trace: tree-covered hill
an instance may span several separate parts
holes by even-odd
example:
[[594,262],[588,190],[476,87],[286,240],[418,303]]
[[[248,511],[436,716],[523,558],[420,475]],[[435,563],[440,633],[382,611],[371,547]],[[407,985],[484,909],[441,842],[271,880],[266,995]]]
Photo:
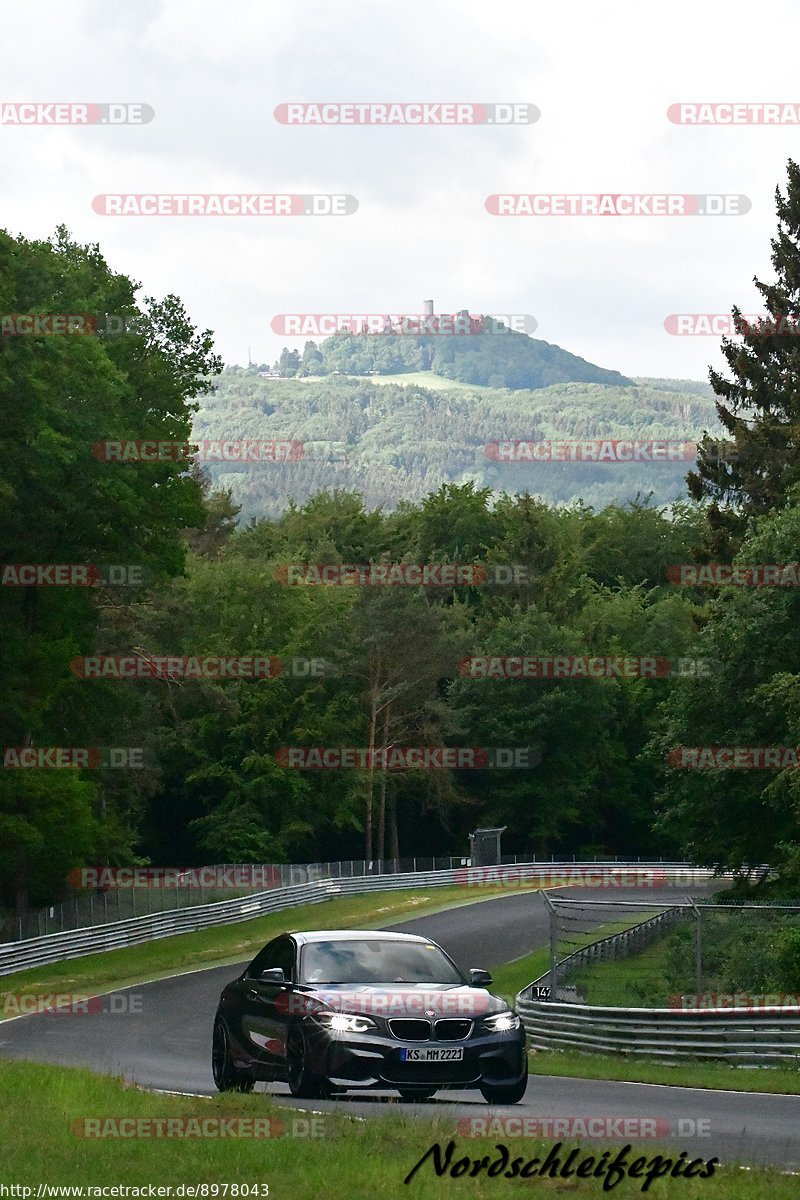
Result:
[[245,518],[277,515],[291,496],[301,503],[321,489],[344,488],[361,491],[368,506],[394,508],[402,500],[417,501],[446,482],[472,482],[497,492],[529,492],[552,502],[566,503],[579,498],[599,508],[652,491],[656,503],[669,503],[686,493],[684,478],[692,463],[499,462],[486,455],[489,444],[512,440],[620,439],[690,441],[718,428],[714,407],[704,384],[675,380],[640,381],[625,387],[573,382],[536,390],[484,388],[461,385],[447,388],[336,376],[323,379],[265,379],[257,369],[227,368],[216,380],[213,392],[201,399],[193,430],[197,440],[292,439],[303,443],[303,459],[280,463],[208,463],[215,484],[231,487]]
[[370,376],[427,370],[454,381],[496,388],[537,389],[572,382],[626,385],[632,382],[617,371],[604,369],[564,350],[560,347],[511,329],[489,317],[472,318],[471,324],[478,332],[419,336],[406,336],[389,333],[363,333],[339,332],[318,344],[307,340],[303,353],[285,348],[273,369],[283,376],[340,375]]

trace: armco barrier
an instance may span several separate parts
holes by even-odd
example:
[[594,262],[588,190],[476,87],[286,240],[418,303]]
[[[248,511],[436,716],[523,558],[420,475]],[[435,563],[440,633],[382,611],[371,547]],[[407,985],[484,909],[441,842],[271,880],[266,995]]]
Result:
[[[215,902],[274,888],[341,878],[453,870],[472,866],[469,857],[448,855],[435,857],[421,856],[383,860],[347,860],[294,864],[215,864],[181,870],[173,869],[151,877],[146,888],[135,887],[123,882],[115,883],[115,870],[92,869],[70,873],[70,883],[83,889],[82,894],[14,916],[0,911],[0,943],[6,940],[22,941],[55,933],[107,924],[115,921]],[[502,856],[499,865],[511,873],[516,866],[555,865],[555,857],[526,859],[515,854]],[[91,878],[97,879],[97,890],[91,888]],[[128,867],[129,879],[133,877],[133,869]]]
[[[116,872],[90,869],[85,873],[86,883],[72,885],[85,889],[82,894],[14,916],[6,912],[4,924],[0,917],[0,943],[6,940],[18,941],[170,910],[205,904],[265,890],[331,879],[360,877],[366,875],[447,870],[470,865],[468,857],[448,856],[410,857],[406,859],[333,861],[297,864],[231,864],[211,864],[195,869],[165,871],[159,879],[153,878],[145,889],[111,881]],[[505,856],[503,863],[516,864],[518,856]],[[98,879],[97,890],[92,890],[88,879]],[[241,881],[241,887],[231,880],[237,878]],[[194,877],[204,882],[192,883]]]
[[800,1015],[788,1015],[778,1009],[739,1009],[691,1010],[616,1008],[525,999],[524,990],[517,996],[516,1007],[533,1047],[540,1050],[568,1050],[611,1054],[632,1055],[669,1061],[698,1058],[731,1060],[740,1065],[778,1065],[796,1061],[800,1051]]
[[667,886],[684,888],[711,878],[714,872],[685,863],[571,863],[518,864],[513,867],[477,868],[331,879],[273,889],[244,897],[128,919],[88,928],[67,931],[0,945],[0,976],[28,968],[221,925],[237,923],[299,905],[311,904],[342,895],[354,895],[377,891],[462,884],[465,888],[504,884],[504,880],[512,887],[526,881],[552,887],[554,876],[587,876],[595,878],[605,872],[607,880],[641,879],[649,869]]

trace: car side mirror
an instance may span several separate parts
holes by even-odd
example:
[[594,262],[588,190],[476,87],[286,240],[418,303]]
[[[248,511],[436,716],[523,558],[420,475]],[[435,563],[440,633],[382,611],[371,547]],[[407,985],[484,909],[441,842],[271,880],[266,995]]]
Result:
[[284,972],[282,968],[271,968],[262,971],[258,978],[261,982],[278,985],[286,983]]
[[477,968],[469,969],[469,980],[470,986],[479,987],[483,987],[491,985],[493,981],[491,974],[486,970]]

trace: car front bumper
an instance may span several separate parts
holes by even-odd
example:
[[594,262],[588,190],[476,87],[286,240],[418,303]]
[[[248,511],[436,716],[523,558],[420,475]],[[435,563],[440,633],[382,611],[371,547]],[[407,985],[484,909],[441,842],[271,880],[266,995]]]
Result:
[[[457,1042],[403,1042],[378,1030],[363,1034],[333,1034],[309,1022],[307,1042],[311,1069],[337,1086],[362,1089],[441,1088],[470,1089],[483,1085],[495,1087],[515,1084],[524,1077],[526,1069],[526,1044],[524,1031],[474,1033],[467,1039]],[[405,1061],[400,1057],[403,1046],[418,1048],[433,1046],[450,1049],[463,1048],[463,1059],[441,1062]]]

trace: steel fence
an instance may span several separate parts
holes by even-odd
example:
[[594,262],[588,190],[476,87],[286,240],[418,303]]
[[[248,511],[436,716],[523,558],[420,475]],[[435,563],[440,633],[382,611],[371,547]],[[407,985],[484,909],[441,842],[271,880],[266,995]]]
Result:
[[[775,929],[788,935],[787,946],[792,949],[799,910],[797,906],[772,905],[698,904],[691,901],[671,906],[645,920],[558,957],[558,910],[570,905],[585,906],[585,902],[546,897],[551,910],[551,969],[519,992],[514,1002],[532,1045],[537,1050],[563,1050],[639,1056],[667,1061],[698,1058],[735,1061],[739,1065],[797,1065],[800,1048],[800,995],[773,989],[759,993],[764,977],[746,980],[728,991],[678,993],[670,996],[670,1007],[642,1007],[586,1003],[582,992],[592,990],[586,983],[603,975],[598,965],[645,952],[653,945],[685,932],[678,942],[690,944],[692,962],[678,959],[678,968],[694,975],[696,986],[712,968],[713,954],[704,958],[703,937],[713,920],[765,921],[757,947],[762,959],[752,957],[753,928],[733,928],[736,937],[713,943],[716,954],[730,940],[738,946],[744,931],[746,935],[738,969],[763,960],[764,949],[775,948]],[[618,915],[628,907],[623,903],[593,902],[593,920],[603,905]],[[762,936],[770,927],[774,937]],[[667,956],[668,965],[676,960]]]
[[[445,856],[436,858],[426,857],[378,861],[352,860],[299,864],[218,864],[168,872],[173,882],[161,886],[152,884],[146,887],[110,886],[105,884],[89,892],[31,911],[24,916],[0,915],[0,937],[9,940],[22,940],[57,932],[97,926],[124,919],[195,906],[276,887],[286,887],[330,878],[334,879],[449,869],[470,863],[468,858]],[[227,876],[246,871],[257,882],[252,885],[222,882],[216,887],[212,883],[195,886],[192,881],[194,876],[203,871],[204,878],[225,881]]]
[[605,1007],[532,1000],[522,990],[515,1003],[532,1047],[541,1050],[574,1050],[597,1053],[630,1055],[663,1060],[698,1059],[718,1059],[734,1061],[740,1065],[765,1065],[796,1064],[800,1048],[800,1015],[788,1013],[776,1008],[693,1011]]
[[[106,886],[30,912],[23,917],[0,912],[0,940],[22,940],[52,933],[97,926],[124,919],[206,904],[233,896],[327,879],[358,878],[370,875],[403,874],[453,869],[470,865],[470,857],[448,855],[435,857],[420,856],[385,860],[350,860],[297,864],[218,864],[186,869],[183,883],[179,871],[170,872],[175,881],[168,886],[150,886],[146,888]],[[249,872],[252,878],[261,881],[253,885],[236,887],[228,881],[220,886],[192,886],[192,876],[199,871],[224,881],[228,874]],[[548,862],[556,868],[564,868],[564,860],[527,858],[515,855],[501,857],[501,866]],[[573,855],[571,866],[577,865]]]
[[[550,912],[550,993],[568,981],[581,1001],[594,1005],[664,1008],[704,1008],[729,1006],[721,998],[740,993],[739,1006],[746,1006],[747,998],[778,994],[793,994],[800,1009],[800,995],[792,990],[800,984],[796,965],[800,957],[800,905],[717,902],[687,898],[670,902],[610,901],[552,895],[546,897]],[[630,959],[623,970],[609,965],[609,960],[619,957]]]
[[[508,885],[515,888],[526,883],[548,887],[555,872],[591,872],[614,883],[623,877],[637,878],[651,867],[641,863],[615,863],[531,863],[495,868],[458,867],[454,869],[333,878],[276,888],[242,897],[108,922],[98,926],[47,934],[40,937],[0,944],[0,976],[27,968],[207,928],[249,920],[258,916],[329,899],[339,895],[355,895],[376,891],[452,885],[461,885],[468,889]],[[685,863],[659,864],[652,867],[673,886],[684,886],[687,874],[708,879],[713,874]]]

